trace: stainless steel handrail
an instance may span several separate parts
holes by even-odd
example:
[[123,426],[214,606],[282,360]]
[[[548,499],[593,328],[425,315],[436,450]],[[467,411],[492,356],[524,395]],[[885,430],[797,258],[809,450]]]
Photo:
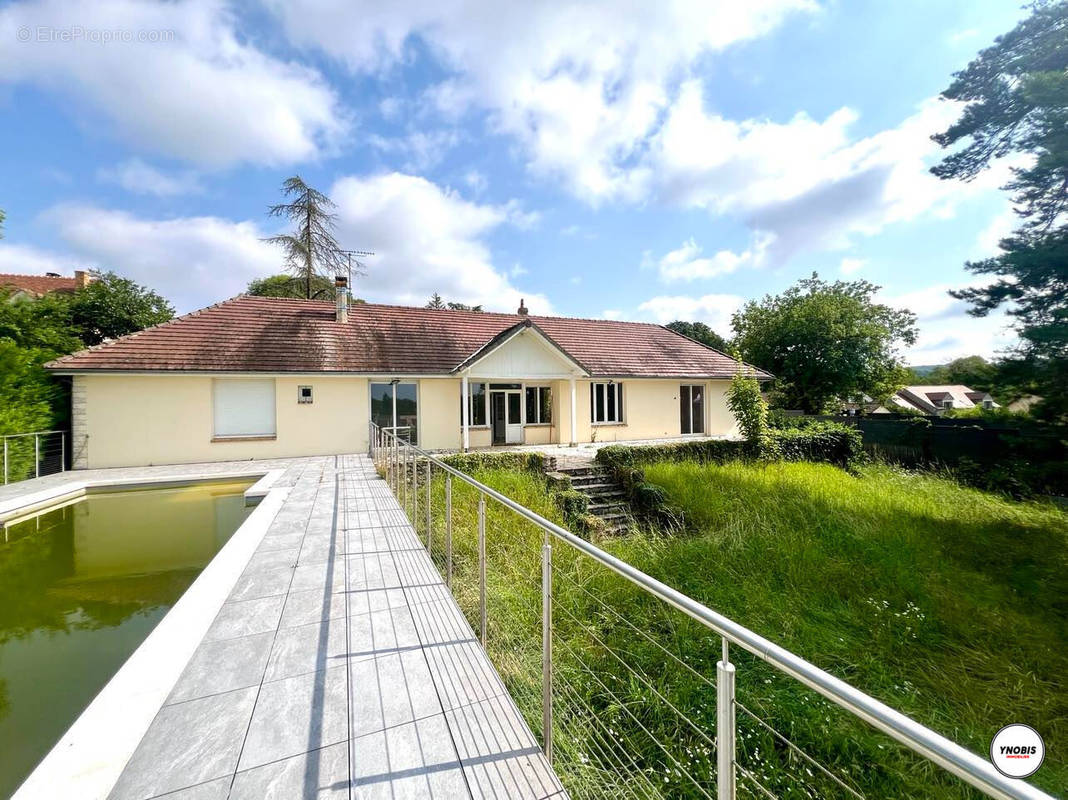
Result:
[[429,459],[437,468],[462,480],[611,570],[713,630],[726,640],[739,646],[800,682],[902,744],[991,796],[1003,800],[1054,800],[1054,798],[1023,780],[1010,778],[997,771],[990,762],[750,630],[606,552],[589,542],[548,520],[423,450],[385,432],[386,441],[391,437],[423,458]]

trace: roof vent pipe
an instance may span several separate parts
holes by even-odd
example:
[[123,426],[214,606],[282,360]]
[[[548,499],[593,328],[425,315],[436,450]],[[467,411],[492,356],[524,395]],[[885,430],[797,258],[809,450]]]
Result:
[[528,316],[528,310],[525,306],[525,299],[521,298],[521,301],[517,313],[522,316]]
[[335,276],[336,304],[336,321],[340,323],[347,323],[348,319],[348,280],[346,276]]

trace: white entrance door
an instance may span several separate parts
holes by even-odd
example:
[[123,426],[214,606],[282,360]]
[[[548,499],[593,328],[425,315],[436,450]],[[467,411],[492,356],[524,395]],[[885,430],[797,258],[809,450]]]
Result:
[[506,392],[507,402],[506,439],[506,443],[511,444],[518,444],[522,442],[522,413],[521,392],[517,390]]

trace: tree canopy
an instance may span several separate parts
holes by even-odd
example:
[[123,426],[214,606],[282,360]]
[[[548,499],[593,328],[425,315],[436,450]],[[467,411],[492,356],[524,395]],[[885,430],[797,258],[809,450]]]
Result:
[[[249,295],[268,297],[295,298],[307,298],[306,283],[303,278],[285,274],[279,274],[250,281],[246,291]],[[312,276],[312,296],[325,297],[332,297],[335,290],[333,279],[316,274]]]
[[706,324],[698,321],[690,322],[676,320],[667,324],[667,328],[707,346],[725,353],[730,347],[728,342]]
[[[278,245],[284,254],[286,268],[304,282],[304,298],[331,297],[333,290],[333,276],[347,272],[349,264],[348,257],[340,248],[334,236],[337,215],[332,212],[334,204],[326,195],[309,186],[297,175],[283,182],[282,192],[285,197],[294,199],[289,202],[269,206],[269,216],[285,218],[297,226],[292,232],[269,237],[266,241]],[[317,287],[316,276],[329,279],[330,287],[329,293]],[[357,275],[364,274],[359,268],[352,272]]]
[[944,365],[938,366],[926,375],[920,383],[935,385],[965,385],[974,390],[995,393],[999,388],[999,370],[997,365],[978,355],[973,355],[956,359]]
[[85,287],[68,296],[66,300],[71,330],[86,346],[92,346],[173,319],[174,309],[165,298],[148,288],[109,271],[93,273],[93,280]]
[[64,424],[68,411],[66,386],[43,370],[43,364],[61,356],[171,319],[174,311],[164,298],[143,286],[110,272],[94,273],[94,280],[87,286],[70,293],[51,293],[36,299],[13,297],[12,290],[0,290],[0,433],[15,433],[46,429]]
[[879,288],[865,281],[827,283],[814,274],[776,296],[768,295],[759,301],[750,301],[733,315],[734,343],[745,360],[775,374],[774,401],[780,407],[801,409],[807,413],[821,413],[834,402],[864,394],[879,399],[885,398],[903,385],[906,372],[899,362],[898,344],[914,344],[917,333],[915,314],[880,304],[872,300]]
[[1031,15],[977,56],[941,95],[945,98],[969,103],[958,122],[933,138],[945,147],[961,147],[931,170],[941,178],[969,180],[988,167],[994,159],[1015,154],[1028,156],[1026,165],[1014,167],[1012,181],[1004,188],[1013,192],[1012,201],[1021,222],[1019,229],[1000,243],[1001,254],[965,265],[972,272],[996,277],[989,285],[955,290],[951,295],[971,302],[971,314],[983,317],[1004,304],[1022,341],[1018,351],[1009,358],[1017,376],[1030,372],[1035,390],[1045,399],[1038,411],[1051,418],[1068,418],[1068,178],[1068,1],[1034,3]]
[[470,305],[458,302],[448,302],[444,301],[440,294],[435,291],[424,307],[428,309],[479,312],[483,312],[483,307],[481,304],[477,305]]

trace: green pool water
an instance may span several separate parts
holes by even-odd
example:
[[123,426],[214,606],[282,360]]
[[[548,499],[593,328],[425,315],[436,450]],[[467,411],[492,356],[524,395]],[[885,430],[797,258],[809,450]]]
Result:
[[236,483],[214,483],[178,488],[94,494],[2,529],[0,552],[0,798],[10,795],[162,618],[249,514],[242,495],[251,481]]

